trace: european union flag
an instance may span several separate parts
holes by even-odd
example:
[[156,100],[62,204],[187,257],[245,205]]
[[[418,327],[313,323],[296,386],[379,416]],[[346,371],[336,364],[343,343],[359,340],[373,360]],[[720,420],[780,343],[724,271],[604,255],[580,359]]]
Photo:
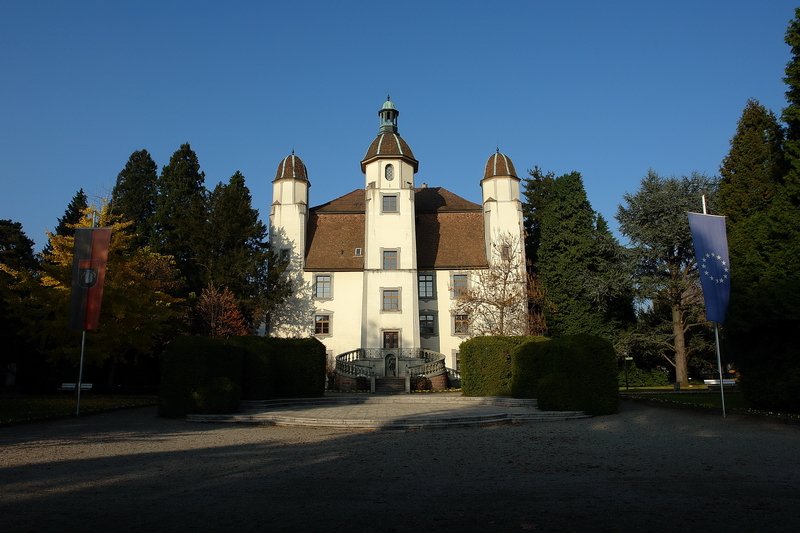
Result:
[[707,319],[720,324],[724,323],[730,295],[730,268],[726,230],[725,217],[695,213],[688,213],[690,227],[694,244],[696,260],[705,302]]

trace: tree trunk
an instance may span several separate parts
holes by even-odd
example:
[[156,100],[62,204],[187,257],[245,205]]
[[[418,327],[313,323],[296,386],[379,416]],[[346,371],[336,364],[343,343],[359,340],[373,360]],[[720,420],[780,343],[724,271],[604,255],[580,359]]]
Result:
[[674,340],[676,381],[683,388],[688,388],[687,356],[685,342],[683,323],[680,305],[676,304],[672,304],[672,320]]

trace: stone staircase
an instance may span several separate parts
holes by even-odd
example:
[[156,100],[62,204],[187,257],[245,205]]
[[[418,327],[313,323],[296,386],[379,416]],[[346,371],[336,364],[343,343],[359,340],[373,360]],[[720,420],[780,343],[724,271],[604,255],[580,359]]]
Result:
[[375,382],[375,394],[406,394],[406,377],[376,377]]

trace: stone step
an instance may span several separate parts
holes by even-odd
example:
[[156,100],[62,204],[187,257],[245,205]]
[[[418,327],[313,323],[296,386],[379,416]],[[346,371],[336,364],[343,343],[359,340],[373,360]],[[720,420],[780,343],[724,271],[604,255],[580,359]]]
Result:
[[405,377],[378,377],[375,382],[375,392],[385,394],[398,394],[406,392],[406,381]]

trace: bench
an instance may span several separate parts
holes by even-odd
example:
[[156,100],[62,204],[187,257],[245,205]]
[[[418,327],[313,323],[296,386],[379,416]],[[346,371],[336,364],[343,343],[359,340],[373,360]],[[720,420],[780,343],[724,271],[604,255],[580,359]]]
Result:
[[[720,379],[704,379],[704,384],[711,390],[718,390],[720,387]],[[736,379],[723,379],[722,383],[725,388],[731,388],[736,386]]]
[[[60,388],[59,386],[58,391],[75,391],[77,387],[77,383],[61,383]],[[93,385],[92,383],[81,383],[81,391],[88,391],[92,389]]]

